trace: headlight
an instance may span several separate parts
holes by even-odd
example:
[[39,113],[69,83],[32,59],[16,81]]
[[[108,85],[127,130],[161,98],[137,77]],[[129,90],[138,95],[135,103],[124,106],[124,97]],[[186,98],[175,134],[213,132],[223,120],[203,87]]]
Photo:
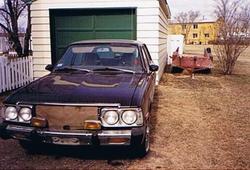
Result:
[[17,118],[18,114],[17,109],[14,107],[7,107],[5,111],[5,116],[6,120],[15,120]]
[[133,127],[142,126],[144,122],[144,116],[142,110],[139,108],[103,108],[101,112],[101,117],[102,125],[105,127]]
[[21,108],[20,112],[19,110],[19,115],[22,120],[26,121],[30,121],[32,117],[32,112],[30,108]]
[[108,111],[106,112],[105,112],[103,116],[103,120],[109,125],[113,125],[117,123],[119,119],[119,116],[117,112],[115,111]]
[[124,122],[125,123],[129,125],[131,125],[135,123],[137,119],[137,113],[134,111],[125,111],[122,115],[122,119]]

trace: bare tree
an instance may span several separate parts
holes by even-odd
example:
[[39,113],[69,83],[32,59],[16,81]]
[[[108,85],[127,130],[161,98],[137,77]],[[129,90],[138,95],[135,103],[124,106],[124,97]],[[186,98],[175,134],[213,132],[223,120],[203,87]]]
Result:
[[195,21],[200,17],[200,12],[198,11],[193,11],[191,10],[187,12],[180,12],[175,18],[176,21],[180,24],[181,24],[182,28],[182,33],[184,33],[185,34],[184,39],[185,37],[185,42],[187,45],[187,38]]
[[243,0],[216,0],[217,4],[216,12],[218,19],[219,28],[218,33],[219,37],[217,45],[214,46],[217,57],[218,57],[220,66],[224,74],[228,75],[232,75],[237,60],[244,51],[249,47],[250,43],[250,4],[246,4]]
[[[9,41],[12,45],[12,47],[16,52],[19,57],[28,56],[29,54],[29,50],[31,33],[30,14],[30,3],[25,3],[24,1],[20,0],[4,0],[2,8],[0,8],[0,15],[1,17],[0,26],[8,35],[8,39]],[[27,11],[27,25],[24,42],[24,46],[22,47],[19,37],[19,21],[21,16],[25,11],[26,9]]]

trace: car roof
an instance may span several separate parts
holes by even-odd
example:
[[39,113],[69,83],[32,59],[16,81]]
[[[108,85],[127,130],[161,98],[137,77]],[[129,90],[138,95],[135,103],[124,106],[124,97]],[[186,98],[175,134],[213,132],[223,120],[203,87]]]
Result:
[[117,39],[97,39],[95,40],[88,40],[80,41],[72,43],[70,44],[73,45],[86,44],[90,44],[94,43],[92,44],[101,43],[118,43],[122,44],[120,43],[137,45],[141,45],[145,44],[139,41],[133,40]]

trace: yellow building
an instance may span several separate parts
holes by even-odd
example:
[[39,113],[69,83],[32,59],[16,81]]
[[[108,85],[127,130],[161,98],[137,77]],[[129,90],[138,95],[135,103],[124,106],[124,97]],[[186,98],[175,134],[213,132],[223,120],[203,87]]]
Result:
[[170,34],[172,34],[176,35],[180,34],[184,35],[186,45],[187,44],[208,44],[213,42],[217,40],[218,35],[217,32],[218,25],[216,21],[214,22],[199,22],[183,24],[178,23],[174,23],[170,24]]

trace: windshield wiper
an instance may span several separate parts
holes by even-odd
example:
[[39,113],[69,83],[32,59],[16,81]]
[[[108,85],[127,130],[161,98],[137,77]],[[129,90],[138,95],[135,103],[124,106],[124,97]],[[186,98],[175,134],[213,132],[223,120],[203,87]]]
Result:
[[92,72],[92,70],[80,68],[72,67],[66,66],[68,67],[64,67],[55,69],[55,71],[81,71],[88,72],[88,73]]
[[101,67],[103,68],[99,68],[92,70],[95,71],[118,71],[122,72],[127,73],[135,74],[135,71],[124,69],[113,67]]

